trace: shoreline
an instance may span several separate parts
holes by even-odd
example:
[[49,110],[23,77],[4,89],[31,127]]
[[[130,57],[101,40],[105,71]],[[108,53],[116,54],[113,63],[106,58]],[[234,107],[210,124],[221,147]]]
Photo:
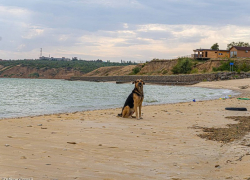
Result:
[[[0,116],[0,122],[1,120],[16,119],[29,118],[33,118],[43,116],[57,115],[68,114],[73,114],[82,112],[95,111],[109,110],[113,110],[122,109],[122,105],[121,107],[117,107],[107,108],[99,109],[83,110],[79,111],[65,112],[52,113],[36,115],[21,116],[15,117],[6,117],[1,118]],[[169,103],[157,104],[143,105],[143,107],[158,106],[167,105],[183,103],[191,103],[191,101],[186,101],[188,102],[179,102]],[[238,92],[240,94],[234,95],[231,97],[234,98],[240,97],[246,93],[244,92],[234,90],[234,92]],[[217,100],[217,98],[215,99],[199,100],[195,102],[203,102]],[[216,89],[218,88],[213,88]],[[219,87],[218,89],[220,89]],[[225,90],[227,90],[226,88]]]
[[[0,120],[11,119],[15,119],[26,118],[44,116],[53,115],[64,114],[81,112],[90,111],[106,110],[111,109],[120,109],[122,108],[122,104],[120,107],[114,107],[116,106],[106,108],[92,109],[81,110],[73,111],[66,111],[47,113],[43,114],[29,115],[18,116],[8,117],[0,117]],[[198,87],[210,89],[218,89],[231,90],[233,91],[232,95],[233,93],[232,97],[240,97],[245,92],[239,89],[233,89],[218,87],[207,87],[196,85],[182,85],[180,86],[187,87]],[[145,106],[155,106],[162,105],[175,104],[188,102],[192,102],[192,99],[191,101],[175,102],[161,103],[157,104],[151,103],[153,104],[142,105]],[[153,83],[147,83],[147,85],[167,86],[171,86],[172,85],[168,85]],[[199,101],[209,101],[219,99],[218,97],[215,97],[210,99],[196,100]],[[115,84],[117,82],[113,81],[108,81],[106,82],[98,82],[101,83],[111,83]],[[236,94],[236,93],[240,93],[241,94]],[[129,84],[131,83],[126,83]]]
[[[234,140],[229,143],[224,143],[203,139],[197,136],[203,131],[194,127],[227,127],[227,124],[236,124],[237,122],[225,117],[232,116],[250,116],[249,111],[225,111],[225,107],[233,106],[250,108],[249,101],[238,100],[236,96],[231,99],[222,100],[216,99],[215,100],[144,106],[142,107],[143,119],[141,120],[118,118],[117,115],[121,109],[117,108],[56,114],[27,117],[0,119],[0,153],[0,178],[20,178],[47,179],[104,179],[108,180],[119,179],[176,179],[180,180],[195,179],[245,179],[250,178],[249,166],[250,158],[250,147],[246,145],[250,143],[250,133],[240,140]],[[237,97],[244,96],[250,97],[250,88],[242,90],[237,87],[249,84],[249,79],[201,83],[192,86],[200,86],[215,87],[223,86],[225,90],[230,87],[243,93]]]

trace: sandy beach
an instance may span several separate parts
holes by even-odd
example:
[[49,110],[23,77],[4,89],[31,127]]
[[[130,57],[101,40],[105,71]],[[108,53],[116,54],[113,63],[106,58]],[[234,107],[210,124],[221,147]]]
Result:
[[[236,96],[231,99],[220,99],[205,101],[160,105],[142,107],[143,120],[118,118],[117,115],[122,108],[114,109],[90,111],[62,114],[58,114],[0,120],[0,179],[9,178],[18,178],[40,180],[46,179],[51,180],[73,179],[88,180],[121,180],[134,179],[142,180],[146,179],[193,180],[199,179],[214,180],[221,179],[250,180],[250,132],[241,139],[233,139],[227,143],[204,139],[197,135],[204,133],[200,127],[227,127],[227,124],[234,124],[239,123],[225,117],[232,116],[250,116],[250,100],[238,100]],[[250,85],[250,79],[209,82],[203,82],[192,86],[231,89],[242,93],[239,97],[250,98],[250,88],[240,89],[240,86]],[[227,111],[224,107],[246,107],[249,111]]]

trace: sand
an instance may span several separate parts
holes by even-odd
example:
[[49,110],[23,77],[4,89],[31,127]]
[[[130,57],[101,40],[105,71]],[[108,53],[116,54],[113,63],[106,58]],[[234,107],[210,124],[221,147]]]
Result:
[[[0,120],[0,178],[28,178],[36,180],[77,179],[103,180],[152,179],[188,180],[201,179],[211,180],[220,179],[250,179],[250,147],[245,145],[250,144],[250,132],[242,139],[226,143],[203,139],[196,135],[203,133],[201,129],[193,127],[224,127],[228,124],[236,124],[234,120],[225,117],[230,116],[250,116],[249,111],[226,111],[225,107],[233,106],[250,108],[250,101],[238,100],[235,96],[231,99],[193,102],[150,106],[142,107],[143,120],[117,118],[116,116],[122,109],[113,109],[49,115]],[[203,82],[193,86],[216,88],[225,88],[239,90],[243,93],[240,97],[250,97],[250,88],[242,90],[238,87],[250,84],[250,79],[235,80],[214,82]]]

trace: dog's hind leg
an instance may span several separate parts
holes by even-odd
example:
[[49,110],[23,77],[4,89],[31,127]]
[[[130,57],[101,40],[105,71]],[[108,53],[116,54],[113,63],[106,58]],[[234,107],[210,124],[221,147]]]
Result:
[[130,116],[130,107],[129,106],[125,106],[123,109],[122,113],[122,117],[125,118],[131,117]]

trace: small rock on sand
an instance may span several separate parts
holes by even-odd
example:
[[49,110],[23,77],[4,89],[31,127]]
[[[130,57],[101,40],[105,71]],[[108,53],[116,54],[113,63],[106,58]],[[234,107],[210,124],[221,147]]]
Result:
[[66,142],[69,144],[78,144],[75,142]]

